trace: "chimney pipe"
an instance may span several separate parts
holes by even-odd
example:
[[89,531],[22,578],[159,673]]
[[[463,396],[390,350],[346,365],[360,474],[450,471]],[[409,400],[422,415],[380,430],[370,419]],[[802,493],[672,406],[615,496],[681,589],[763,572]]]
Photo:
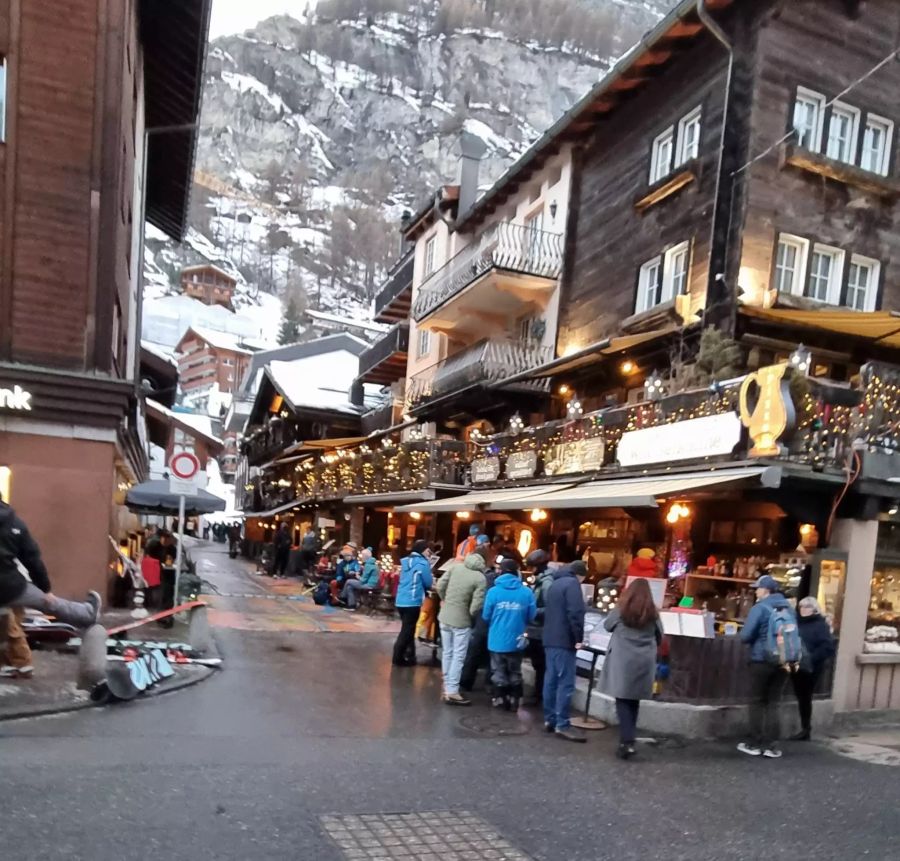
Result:
[[479,166],[487,148],[483,140],[479,137],[469,132],[463,131],[460,137],[460,167],[458,211],[457,218],[461,219],[469,212],[478,198]]

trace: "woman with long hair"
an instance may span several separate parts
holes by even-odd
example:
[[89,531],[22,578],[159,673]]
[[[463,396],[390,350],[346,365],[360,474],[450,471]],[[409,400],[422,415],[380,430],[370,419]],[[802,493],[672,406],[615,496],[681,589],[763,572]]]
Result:
[[603,690],[615,698],[620,736],[618,756],[626,760],[635,754],[635,739],[640,700],[651,698],[656,673],[657,650],[663,635],[658,612],[646,579],[638,579],[625,589],[617,606],[606,618],[604,626],[612,635],[603,669]]

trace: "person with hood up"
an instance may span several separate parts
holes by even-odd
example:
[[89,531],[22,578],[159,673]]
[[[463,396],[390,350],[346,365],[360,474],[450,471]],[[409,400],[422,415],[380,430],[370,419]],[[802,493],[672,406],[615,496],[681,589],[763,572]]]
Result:
[[521,669],[523,652],[527,645],[526,631],[528,624],[534,620],[537,610],[534,593],[522,583],[518,571],[518,565],[513,559],[504,559],[500,567],[500,574],[487,594],[482,615],[483,619],[488,623],[488,648],[490,652],[492,676],[494,691],[492,702],[494,707],[504,706],[508,710],[517,712],[522,695],[522,673]]
[[543,627],[547,593],[553,582],[553,574],[549,567],[551,563],[549,553],[542,549],[536,549],[526,556],[525,563],[531,572],[530,583],[535,595],[537,614],[534,621],[528,628],[528,641],[527,656],[531,662],[535,675],[533,705],[539,705],[542,699],[546,666],[543,642]]
[[630,563],[627,570],[627,576],[635,576],[653,578],[661,577],[660,567],[656,559],[656,552],[651,548],[641,548],[637,552]]
[[412,666],[416,664],[415,649],[415,631],[422,603],[428,590],[432,587],[433,577],[430,563],[425,556],[428,546],[426,540],[418,540],[412,546],[410,556],[401,559],[401,569],[395,601],[395,605],[401,620],[401,629],[395,642],[393,653],[393,665],[398,666]]
[[552,581],[546,593],[543,626],[543,645],[546,655],[547,670],[543,694],[545,731],[556,733],[557,737],[570,741],[583,743],[587,739],[570,725],[570,701],[575,688],[576,668],[576,650],[582,642],[584,634],[585,603],[578,576],[586,576],[586,567],[583,562],[577,561],[554,571],[551,575]]
[[617,756],[625,760],[636,754],[635,740],[640,701],[651,698],[656,675],[658,646],[662,642],[663,632],[659,617],[647,579],[643,578],[632,582],[623,593],[617,607],[610,612],[604,622],[604,628],[612,634],[602,672],[604,691],[615,699],[620,738]]
[[815,598],[808,596],[798,602],[798,631],[803,644],[803,656],[799,669],[791,675],[797,701],[801,724],[801,731],[793,736],[792,740],[809,741],[811,734],[812,701],[816,685],[827,663],[835,655],[835,644],[830,625]]
[[469,535],[457,546],[455,558],[456,561],[463,562],[465,558],[475,551],[480,530],[479,524],[472,524],[469,528]]
[[[95,591],[89,591],[86,602],[74,602],[59,598],[52,593],[50,579],[38,546],[25,524],[0,495],[0,608],[13,607],[25,607],[39,610],[75,627],[85,629],[97,622],[102,604],[101,596]],[[23,568],[28,577],[21,572]]]
[[750,647],[751,702],[749,708],[750,733],[748,740],[740,743],[737,748],[741,752],[751,756],[764,756],[770,758],[779,758],[783,755],[778,745],[781,736],[780,705],[787,678],[785,667],[771,662],[768,652],[768,635],[770,618],[775,610],[786,610],[793,617],[793,611],[787,598],[779,592],[780,586],[777,580],[769,575],[762,575],[755,583],[757,602],[749,612],[740,634],[742,641]]
[[441,607],[438,617],[441,634],[443,686],[443,701],[449,705],[464,706],[470,705],[471,701],[459,694],[460,680],[472,631],[472,624],[484,605],[486,586],[484,574],[486,563],[482,554],[473,553],[468,555],[462,563],[456,561],[437,582],[436,590],[441,600]]

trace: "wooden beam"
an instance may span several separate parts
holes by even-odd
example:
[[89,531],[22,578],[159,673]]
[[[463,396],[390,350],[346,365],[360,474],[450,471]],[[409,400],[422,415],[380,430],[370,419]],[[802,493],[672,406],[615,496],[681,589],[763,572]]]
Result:
[[691,38],[704,29],[703,25],[697,21],[697,23],[684,21],[679,21],[672,26],[667,33],[666,38],[680,39],[685,38]]

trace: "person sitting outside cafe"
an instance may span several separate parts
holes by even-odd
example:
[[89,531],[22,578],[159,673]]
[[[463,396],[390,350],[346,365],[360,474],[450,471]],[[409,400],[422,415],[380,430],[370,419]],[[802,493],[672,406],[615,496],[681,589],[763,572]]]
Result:
[[361,566],[356,556],[357,552],[354,546],[348,544],[343,546],[340,557],[335,569],[335,576],[329,585],[333,604],[337,604],[343,593],[345,584],[351,580],[358,580],[361,573]]
[[346,580],[341,593],[341,599],[346,605],[348,610],[356,611],[358,603],[358,595],[362,592],[370,592],[377,588],[380,580],[380,574],[377,563],[373,557],[372,548],[364,548],[360,554],[360,564],[361,570],[358,576],[349,576]]

